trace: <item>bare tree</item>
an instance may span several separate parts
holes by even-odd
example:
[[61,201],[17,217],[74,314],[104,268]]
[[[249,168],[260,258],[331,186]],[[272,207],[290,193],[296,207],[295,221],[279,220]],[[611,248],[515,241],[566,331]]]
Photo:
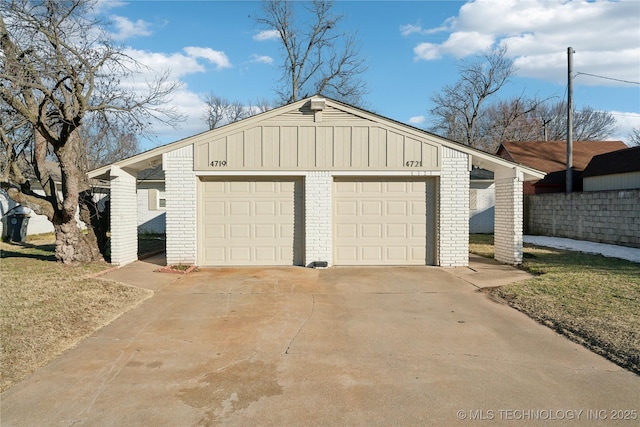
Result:
[[631,132],[629,133],[628,138],[628,142],[630,146],[640,146],[640,128],[633,128]]
[[485,107],[479,117],[477,124],[477,141],[476,145],[488,152],[495,153],[503,141],[528,141],[540,139],[542,127],[536,113],[537,108],[545,102],[537,99],[530,99],[522,95],[508,100],[499,100]]
[[212,92],[208,92],[202,97],[205,104],[205,109],[203,117],[209,128],[211,130],[226,124],[233,123],[248,117],[253,114],[251,107],[246,107],[238,101],[230,101],[226,98],[221,97],[216,95]]
[[[617,131],[617,123],[615,117],[609,112],[597,110],[589,106],[585,106],[580,110],[574,109],[573,116],[573,139],[579,141],[601,141],[609,138]],[[567,133],[567,106],[564,101],[555,103],[545,103],[537,106],[536,113],[540,118],[548,139],[551,140],[562,140],[566,139]]]
[[[181,118],[175,111],[163,110],[162,106],[176,86],[168,80],[167,74],[157,77],[142,94],[121,83],[139,71],[141,66],[111,43],[94,12],[95,0],[3,0],[0,4],[0,98],[4,114],[11,119],[3,121],[2,144],[7,161],[2,172],[1,186],[13,200],[47,217],[53,224],[56,236],[56,257],[64,263],[88,262],[102,259],[96,243],[96,236],[91,227],[85,235],[74,217],[78,211],[83,222],[90,225],[92,212],[86,176],[83,172],[82,156],[85,150],[81,132],[84,121],[93,115],[101,116],[109,123],[118,122],[139,133],[147,131],[152,120],[157,119],[174,125]],[[26,145],[30,145],[30,157],[24,156],[45,193],[44,197],[33,191],[16,158],[17,153],[24,153]],[[32,136],[28,142],[15,137],[15,125],[21,123]],[[56,182],[49,168],[51,157],[60,168],[61,183]]]
[[[317,93],[321,93],[355,105],[361,105],[363,101],[362,97],[366,92],[366,86],[359,76],[366,71],[364,60],[360,55],[359,45],[355,34],[340,32],[338,26],[343,16],[332,13],[333,2],[317,0],[310,2],[296,2],[284,0],[264,0],[261,16],[257,19],[257,23],[266,29],[277,31],[282,45],[283,53],[281,85],[276,90],[281,104],[287,104]],[[298,20],[305,13],[304,19]]]
[[491,50],[477,58],[473,62],[463,61],[459,62],[460,78],[454,85],[447,85],[438,93],[432,96],[431,100],[434,106],[430,111],[433,117],[432,131],[448,138],[481,149],[483,141],[479,137],[478,123],[482,117],[484,103],[504,86],[516,71],[513,61],[507,57],[507,47],[500,47]]
[[134,132],[121,126],[110,123],[104,120],[102,116],[92,115],[83,120],[83,124],[79,130],[81,139],[83,140],[84,158],[81,164],[85,166],[83,171],[86,172],[134,155],[140,151],[139,142]]

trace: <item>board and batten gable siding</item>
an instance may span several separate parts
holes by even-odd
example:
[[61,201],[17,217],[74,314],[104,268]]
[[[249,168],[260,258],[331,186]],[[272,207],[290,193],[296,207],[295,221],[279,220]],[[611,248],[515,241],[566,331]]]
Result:
[[405,132],[354,115],[328,106],[322,113],[322,120],[302,109],[291,112],[260,122],[253,127],[221,135],[212,140],[195,143],[195,171],[254,170],[386,170],[419,170],[438,171],[441,167],[441,154],[440,146]]

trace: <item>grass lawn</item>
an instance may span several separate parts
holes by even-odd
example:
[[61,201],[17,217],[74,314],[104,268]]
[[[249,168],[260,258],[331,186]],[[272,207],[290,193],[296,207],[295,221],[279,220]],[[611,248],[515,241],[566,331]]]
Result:
[[0,392],[5,390],[74,345],[82,339],[137,305],[151,295],[150,291],[126,286],[93,277],[97,273],[110,267],[105,262],[71,267],[55,262],[54,247],[50,236],[48,240],[31,241],[24,245],[8,244],[0,241],[0,309],[2,320],[0,327],[1,348],[0,355]]
[[[618,259],[561,250],[537,247],[525,244],[522,268],[536,275],[533,279],[502,287],[492,289],[491,293],[527,315],[625,368],[640,375],[640,264]],[[470,240],[470,251],[480,255],[493,257],[493,235],[471,235]]]

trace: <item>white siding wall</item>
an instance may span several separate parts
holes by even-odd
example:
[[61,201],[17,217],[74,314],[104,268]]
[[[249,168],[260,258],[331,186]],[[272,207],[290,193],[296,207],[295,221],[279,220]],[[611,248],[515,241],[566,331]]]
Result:
[[522,262],[523,251],[522,246],[523,224],[523,195],[522,191],[523,183],[523,178],[521,173],[513,169],[503,169],[495,172],[495,189],[496,197],[494,243],[495,247],[495,259],[502,262],[510,264],[518,264]]
[[333,179],[330,172],[322,171],[307,172],[305,180],[305,265],[309,266],[315,261],[326,261],[330,267],[332,260],[332,192]]
[[180,149],[163,154],[163,168],[165,172],[166,218],[166,250],[167,264],[193,264],[197,262],[196,256],[197,250],[197,187],[196,176],[193,170],[193,146],[189,145]]
[[111,183],[111,263],[117,265],[124,265],[137,260],[137,251],[138,247],[137,232],[137,216],[132,213],[133,206],[136,206],[136,184],[137,180],[136,176],[127,172],[116,166],[112,166],[110,171]]
[[588,177],[584,178],[583,183],[583,191],[600,191],[615,190],[636,189],[640,189],[640,172],[632,172],[628,173],[607,175]]
[[138,185],[137,205],[138,225],[138,231],[141,233],[165,233],[166,229],[166,208],[160,207],[156,209],[150,209],[149,200],[149,192],[152,191],[165,192],[165,187],[164,183],[151,183],[143,182]]
[[[43,215],[38,215],[32,212],[30,215],[27,231],[27,235],[31,235],[47,233],[55,232],[52,223]],[[2,221],[0,221],[0,235],[5,236],[5,227],[7,218],[4,216],[18,204],[11,199],[10,199],[4,190],[0,190],[0,217],[2,217]],[[45,194],[42,190],[35,190],[36,193],[43,195]]]
[[468,251],[469,237],[469,188],[470,184],[469,167],[469,155],[446,147],[442,147],[442,170],[440,179],[439,198],[438,208],[439,212],[439,220],[438,265],[447,267],[467,266],[469,257]]
[[471,182],[470,197],[470,233],[494,233],[495,198],[495,186],[493,182],[487,182],[482,181],[478,182]]

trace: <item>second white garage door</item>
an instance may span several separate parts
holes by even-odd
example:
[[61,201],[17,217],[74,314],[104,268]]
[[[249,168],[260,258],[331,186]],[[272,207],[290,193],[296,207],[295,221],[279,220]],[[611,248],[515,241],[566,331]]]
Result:
[[427,209],[427,196],[429,183],[424,180],[394,179],[336,179],[334,183],[333,223],[334,235],[334,265],[420,265],[431,264],[432,251],[428,247],[427,231],[433,228],[428,226]]
[[235,265],[301,265],[303,261],[303,196],[302,179],[229,179],[225,180],[203,179],[201,183],[200,200],[200,208],[199,265],[208,266]]

